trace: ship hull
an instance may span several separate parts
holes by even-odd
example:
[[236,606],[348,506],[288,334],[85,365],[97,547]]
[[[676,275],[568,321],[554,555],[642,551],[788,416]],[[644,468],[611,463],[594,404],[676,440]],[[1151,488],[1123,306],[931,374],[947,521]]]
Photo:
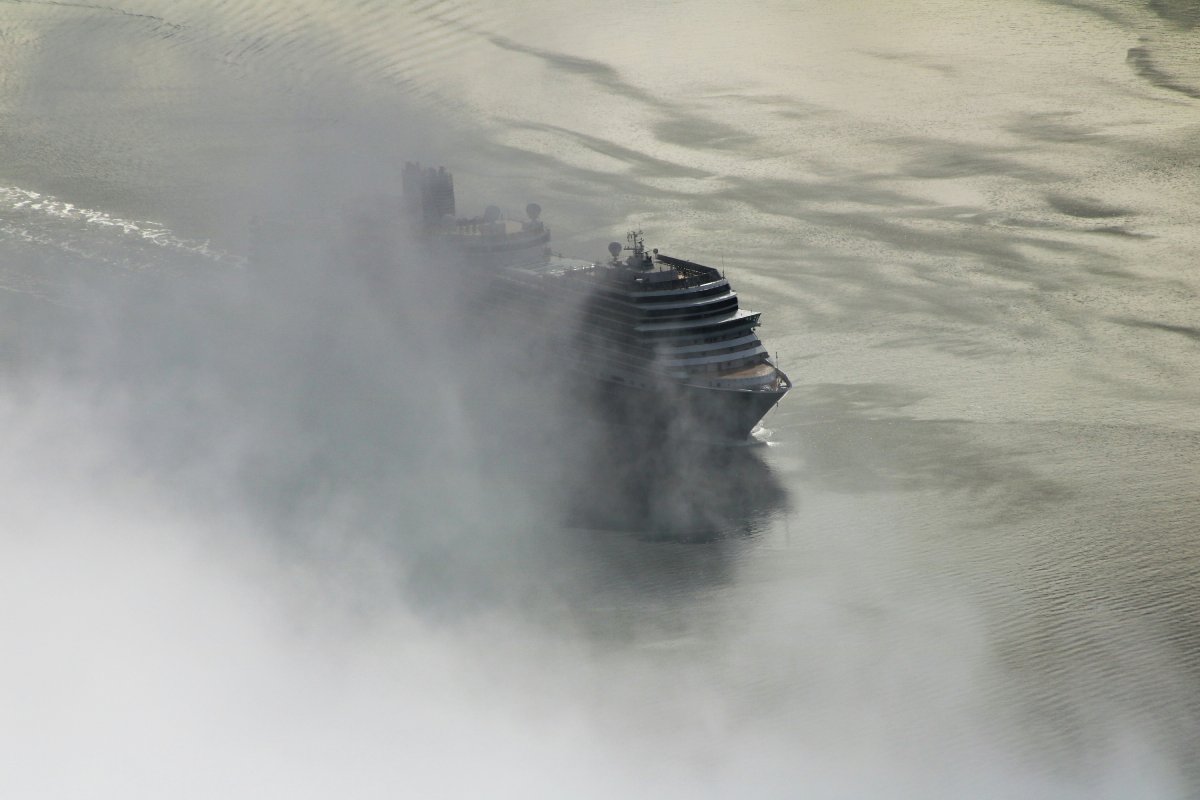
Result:
[[685,439],[734,444],[747,441],[756,426],[787,392],[789,384],[783,374],[780,389],[755,391],[714,388],[664,380],[650,385],[640,385],[603,378],[581,378],[582,391],[588,392],[596,413],[607,422],[632,430],[653,439]]

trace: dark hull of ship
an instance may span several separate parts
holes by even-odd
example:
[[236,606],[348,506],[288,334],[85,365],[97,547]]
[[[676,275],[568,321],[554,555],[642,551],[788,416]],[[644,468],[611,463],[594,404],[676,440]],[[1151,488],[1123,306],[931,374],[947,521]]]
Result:
[[705,387],[665,379],[647,386],[578,374],[576,390],[603,421],[648,439],[704,441],[714,444],[737,444],[747,442],[756,426],[787,392],[786,388],[770,391],[749,391]]

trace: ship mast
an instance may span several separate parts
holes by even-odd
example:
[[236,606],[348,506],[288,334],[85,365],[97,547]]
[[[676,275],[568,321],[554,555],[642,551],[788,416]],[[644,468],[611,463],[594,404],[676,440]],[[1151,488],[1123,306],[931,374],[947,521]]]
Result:
[[627,244],[623,249],[632,252],[631,256],[626,259],[626,265],[633,269],[645,271],[652,267],[652,260],[645,253],[642,229],[628,231],[627,236]]

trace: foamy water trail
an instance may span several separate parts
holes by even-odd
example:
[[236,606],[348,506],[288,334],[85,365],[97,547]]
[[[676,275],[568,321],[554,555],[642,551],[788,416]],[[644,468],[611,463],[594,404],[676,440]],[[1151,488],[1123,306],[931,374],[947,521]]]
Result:
[[[29,236],[33,236],[32,229],[48,220],[57,223],[81,223],[87,227],[100,229],[98,236],[115,236],[125,241],[147,243],[168,251],[199,256],[220,263],[242,263],[242,259],[212,247],[210,243],[178,238],[163,224],[149,220],[132,220],[114,216],[101,210],[79,207],[62,199],[15,187],[0,187],[0,211],[11,220],[9,224],[15,231],[24,222],[30,226],[26,231]],[[42,237],[41,242],[50,243],[50,237]]]
[[0,268],[0,288],[6,291],[34,295],[56,303],[69,302],[66,297],[83,282],[129,272],[164,277],[198,269],[237,269],[245,266],[247,258],[215,247],[209,242],[178,237],[166,226],[155,221],[126,219],[94,208],[82,207],[57,197],[17,187],[0,187],[0,235],[11,253]]

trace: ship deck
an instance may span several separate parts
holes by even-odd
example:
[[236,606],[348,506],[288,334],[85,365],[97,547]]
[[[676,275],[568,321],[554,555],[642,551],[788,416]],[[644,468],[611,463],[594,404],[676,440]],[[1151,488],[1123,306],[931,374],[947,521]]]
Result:
[[776,371],[775,367],[768,363],[762,363],[731,372],[724,372],[719,375],[719,379],[738,379],[743,378],[766,377],[773,375]]
[[509,269],[535,277],[560,276],[585,270],[592,270],[595,266],[595,262],[555,255],[540,259],[536,263],[512,265]]

